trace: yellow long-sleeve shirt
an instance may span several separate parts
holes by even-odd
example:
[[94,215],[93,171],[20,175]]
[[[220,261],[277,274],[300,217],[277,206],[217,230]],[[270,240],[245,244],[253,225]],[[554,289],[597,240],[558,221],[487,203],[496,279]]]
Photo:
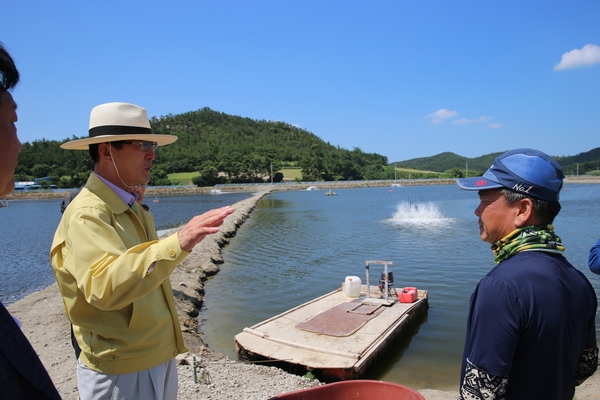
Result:
[[55,233],[50,253],[52,267],[62,295],[67,315],[74,327],[75,336],[82,351],[80,359],[93,370],[109,374],[125,374],[148,369],[165,362],[186,351],[183,341],[169,278],[172,272],[188,253],[181,249],[176,233],[159,242],[153,220],[137,203],[131,208],[110,188],[92,173],[85,186],[66,209]]

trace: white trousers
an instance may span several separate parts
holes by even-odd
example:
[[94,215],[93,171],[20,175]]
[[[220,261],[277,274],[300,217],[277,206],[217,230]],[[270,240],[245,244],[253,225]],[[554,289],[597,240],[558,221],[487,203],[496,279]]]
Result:
[[178,379],[175,358],[165,363],[149,369],[129,374],[105,374],[91,369],[78,359],[77,372],[79,395],[80,400],[176,400],[178,390]]

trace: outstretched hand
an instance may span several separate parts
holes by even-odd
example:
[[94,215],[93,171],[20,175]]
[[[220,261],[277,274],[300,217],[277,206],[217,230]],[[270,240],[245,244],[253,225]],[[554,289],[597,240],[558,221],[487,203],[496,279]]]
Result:
[[218,209],[214,209],[193,218],[179,231],[178,235],[179,243],[182,249],[190,253],[194,247],[208,235],[213,234],[218,232],[225,218],[234,212],[234,210],[231,206],[227,206]]

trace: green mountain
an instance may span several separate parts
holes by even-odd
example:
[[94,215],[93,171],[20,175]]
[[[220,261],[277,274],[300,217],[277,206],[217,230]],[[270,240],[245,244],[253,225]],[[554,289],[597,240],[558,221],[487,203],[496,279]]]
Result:
[[[179,139],[174,144],[158,148],[152,171],[151,185],[169,185],[168,173],[197,171],[201,175],[195,183],[202,186],[211,186],[217,183],[241,183],[269,181],[278,181],[284,177],[276,173],[285,167],[296,167],[302,169],[302,180],[309,181],[391,179],[394,175],[393,169],[387,166],[387,157],[374,153],[366,153],[358,148],[349,150],[331,145],[310,132],[283,122],[253,120],[204,108],[199,110],[176,115],[152,117],[150,121],[154,132],[177,135]],[[18,181],[48,176],[60,187],[76,187],[82,184],[93,167],[88,152],[60,150],[59,146],[66,141],[50,141],[44,140],[23,144],[15,177]]]
[[566,175],[578,175],[589,174],[598,175],[600,170],[600,146],[587,152],[577,154],[576,156],[560,157],[555,157],[555,158],[563,168]]
[[[399,167],[442,172],[457,168],[464,171],[468,169],[470,176],[483,172],[489,168],[496,157],[504,153],[504,151],[492,153],[473,158],[464,157],[451,152],[445,152],[433,156],[417,158],[392,163]],[[574,156],[562,157],[553,157],[561,166],[567,175],[585,174],[600,170],[600,147]]]
[[470,169],[484,170],[488,168],[493,160],[499,153],[495,153],[471,159],[466,157],[461,156],[451,152],[446,152],[428,157],[416,158],[404,161],[396,162],[396,166],[400,167],[434,171],[441,172],[454,168],[464,169],[468,167]]

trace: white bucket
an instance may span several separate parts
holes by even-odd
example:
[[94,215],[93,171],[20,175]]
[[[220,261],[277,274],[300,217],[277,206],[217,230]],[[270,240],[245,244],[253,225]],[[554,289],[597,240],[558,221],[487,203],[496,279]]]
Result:
[[360,296],[361,286],[361,280],[359,277],[355,276],[348,276],[345,278],[344,289],[344,294],[349,297],[358,297]]

